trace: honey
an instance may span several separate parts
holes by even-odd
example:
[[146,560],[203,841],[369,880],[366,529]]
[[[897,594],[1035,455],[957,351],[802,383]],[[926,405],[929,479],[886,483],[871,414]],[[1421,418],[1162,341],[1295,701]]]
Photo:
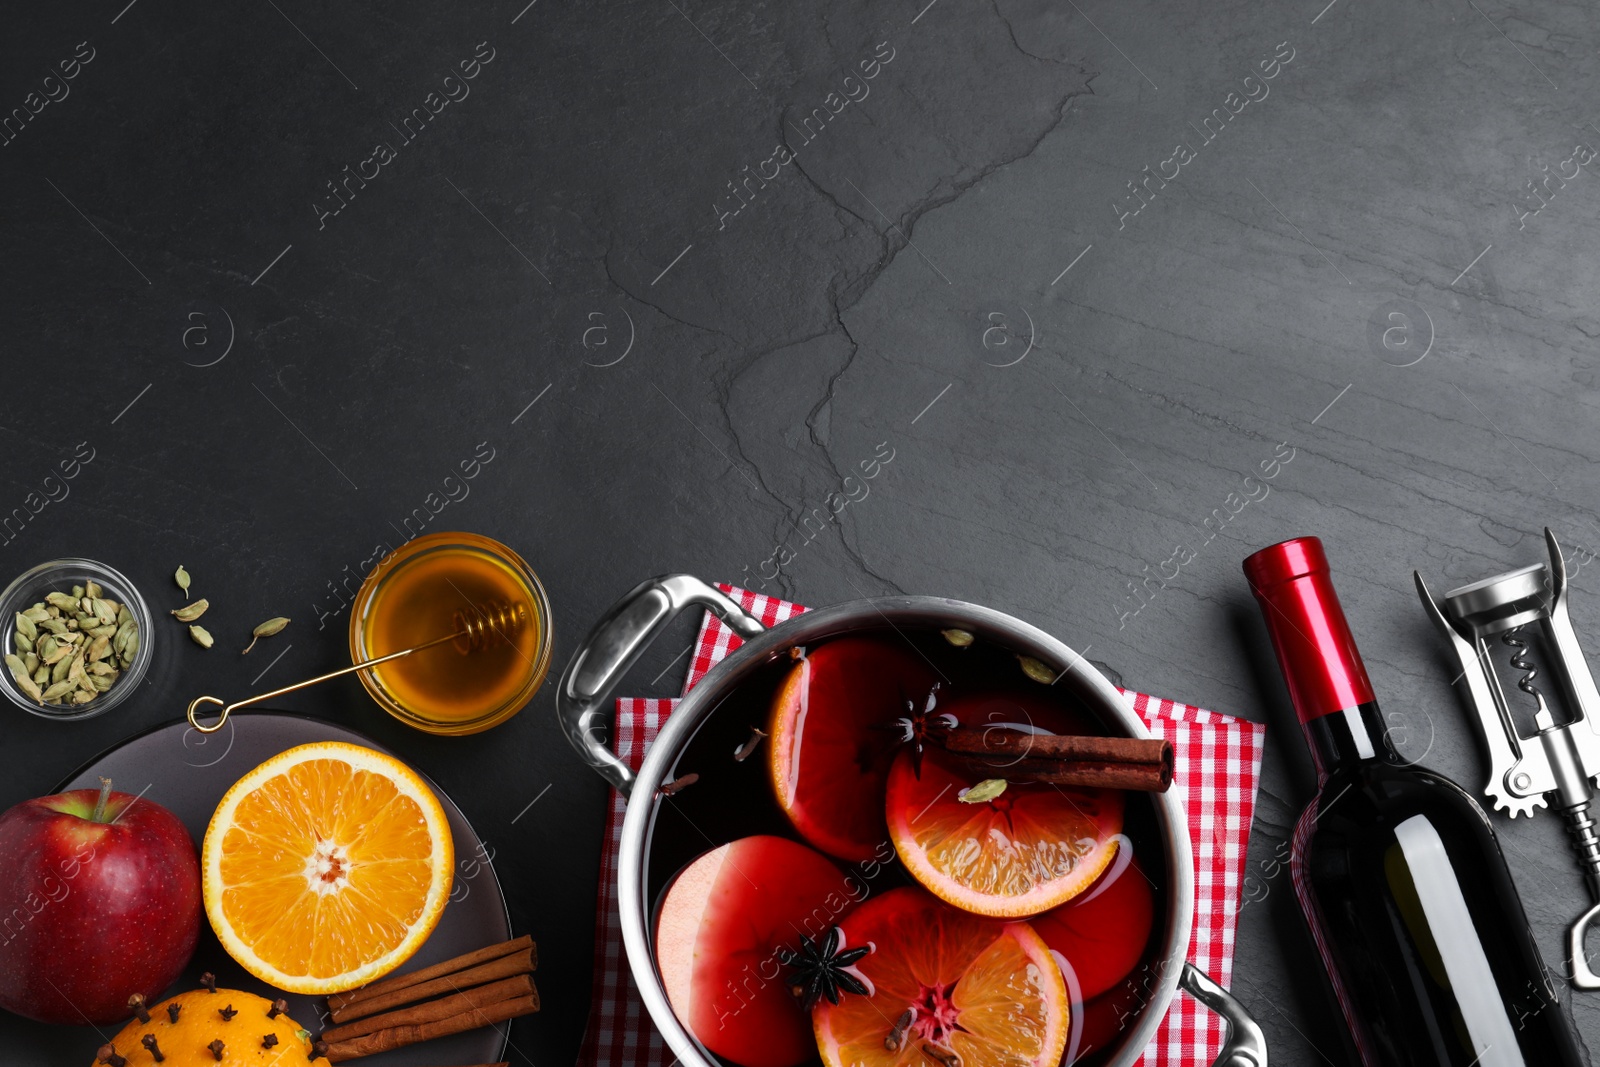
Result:
[[415,727],[437,734],[471,734],[506,721],[527,703],[547,675],[550,657],[549,606],[536,576],[512,550],[488,538],[465,533],[437,533],[412,540],[388,558],[366,579],[356,599],[351,622],[351,654],[359,660],[373,659],[440,638],[487,614],[517,618],[515,625],[493,624],[486,642],[448,641],[360,672],[368,692],[391,714]]

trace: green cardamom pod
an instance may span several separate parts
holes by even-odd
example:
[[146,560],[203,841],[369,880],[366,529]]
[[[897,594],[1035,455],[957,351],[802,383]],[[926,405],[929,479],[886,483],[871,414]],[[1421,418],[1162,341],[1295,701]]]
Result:
[[102,693],[108,691],[114,682],[114,677],[96,675],[91,678],[91,683],[96,691]]
[[51,592],[46,595],[46,599],[51,606],[61,611],[76,611],[80,606],[79,602],[80,598],[57,592]]
[[72,663],[71,657],[63,653],[51,667],[50,680],[52,684],[59,683],[66,679]]
[[51,670],[49,666],[41,665],[32,673],[32,678],[36,685],[42,686],[49,684]]
[[91,662],[86,669],[92,675],[113,677],[118,673],[114,667],[104,662]]
[[37,627],[34,620],[19,611],[16,615],[16,629],[18,633],[30,639],[37,638]]
[[987,802],[995,799],[1005,791],[1007,784],[1006,779],[987,779],[959,793],[957,799],[964,803],[974,804]]
[[101,586],[97,583],[91,580],[87,580],[84,587],[85,595],[91,598],[97,598],[101,597],[103,591]]
[[35,622],[41,622],[50,616],[43,602],[39,602],[31,606],[23,612],[31,620]]
[[140,642],[139,630],[135,627],[126,642],[122,655],[130,664],[138,650]]
[[84,586],[80,585],[73,585],[71,592],[71,596],[75,599],[81,599],[84,595]]
[[179,609],[174,609],[170,612],[178,621],[187,623],[195,621],[203,615],[209,607],[208,599],[201,598]]
[[974,635],[967,631],[952,628],[941,631],[942,636],[954,647],[968,647],[974,642]]
[[1041,661],[1031,657],[1019,655],[1017,658],[1025,674],[1030,678],[1037,682],[1051,686],[1057,679],[1057,674]]
[[190,625],[189,632],[193,640],[202,647],[208,649],[213,646],[214,640],[211,634],[204,628],[198,625]]
[[252,632],[252,640],[242,654],[248,653],[260,638],[273,636],[279,633],[288,625],[291,620],[285,617],[275,617],[255,626]]
[[189,574],[181,564],[174,574],[175,582],[182,591],[183,591],[187,600],[191,583],[191,579]]
[[47,634],[41,638],[36,650],[42,662],[49,664],[53,664],[65,654],[65,646],[59,643],[54,636]]
[[18,632],[14,638],[14,643],[18,651],[22,653],[30,652],[34,650],[34,641],[24,634]]
[[112,601],[98,598],[92,601],[93,607],[93,614],[100,624],[109,624],[116,621],[118,605]]
[[88,656],[91,661],[98,661],[103,659],[110,653],[110,641],[107,636],[95,637],[89,648]]
[[40,662],[38,654],[31,652],[23,655],[22,659],[25,665],[27,671],[30,675],[38,669]]
[[95,699],[98,694],[91,685],[87,692],[81,689],[73,693],[72,700],[73,704],[86,704]]
[[48,618],[37,625],[50,633],[61,634],[66,632],[68,628],[66,622],[59,618]]
[[114,624],[108,624],[95,627],[85,632],[92,638],[101,637],[110,638],[116,634],[118,627]]
[[69,681],[56,681],[42,691],[42,699],[47,702],[56,702],[76,688],[76,683]]
[[5,660],[18,686],[25,694],[38,703],[42,703],[42,692],[25,668],[23,661],[14,655],[6,655]]

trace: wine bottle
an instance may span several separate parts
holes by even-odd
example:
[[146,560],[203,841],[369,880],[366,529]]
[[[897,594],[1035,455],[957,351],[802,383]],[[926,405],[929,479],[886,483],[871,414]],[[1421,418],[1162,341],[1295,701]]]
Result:
[[1583,1062],[1551,976],[1543,964],[1496,837],[1484,811],[1463,789],[1441,775],[1404,762],[1393,746],[1337,596],[1320,539],[1306,536],[1265,548],[1244,560],[1244,571],[1261,609],[1316,768],[1318,791],[1294,828],[1289,868],[1294,889],[1346,1025],[1351,1058],[1367,1067],[1578,1067]]

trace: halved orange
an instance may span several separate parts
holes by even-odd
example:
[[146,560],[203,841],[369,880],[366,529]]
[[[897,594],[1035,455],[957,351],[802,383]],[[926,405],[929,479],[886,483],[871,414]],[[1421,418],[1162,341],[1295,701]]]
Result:
[[394,970],[417,950],[436,926],[452,884],[453,841],[443,808],[421,777],[393,757],[343,742],[321,742],[292,748],[254,768],[229,789],[213,815],[202,846],[203,897],[208,918],[224,948],[245,970],[278,989],[303,994],[327,994],[355,988]]
[[813,1029],[826,1067],[921,1067],[1057,1067],[1068,1035],[1069,1002],[1063,978],[1041,937],[1026,923],[996,921],[957,911],[916,887],[902,887],[872,898],[848,914],[840,923],[846,945],[873,945],[875,950],[854,966],[871,984],[870,995],[844,995],[837,1006],[821,1000],[813,1012]]
[[908,751],[902,751],[891,768],[887,784],[886,811],[891,837],[902,861],[914,878],[937,896],[962,909],[984,915],[1014,918],[1034,915],[1066,902],[1093,883],[1115,855],[1122,826],[1123,800],[1120,791],[1070,788],[1041,783],[1012,783],[994,800],[974,804],[962,801],[959,796],[983,777],[960,770],[937,752],[925,754],[918,777]]

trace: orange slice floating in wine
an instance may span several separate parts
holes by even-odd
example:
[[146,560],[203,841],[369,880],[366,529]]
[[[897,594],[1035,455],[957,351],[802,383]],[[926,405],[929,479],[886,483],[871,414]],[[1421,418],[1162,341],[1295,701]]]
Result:
[[1057,1067],[1065,1047],[1070,1007],[1062,976],[1042,939],[1027,923],[997,921],[957,911],[915,887],[903,887],[872,898],[847,915],[841,924],[845,944],[875,946],[855,967],[872,985],[869,995],[845,995],[837,1006],[823,1001],[813,1010],[813,1027],[824,1065],[837,1067]]
[[[907,750],[896,757],[887,782],[886,811],[890,834],[901,860],[913,877],[938,897],[962,909],[984,915],[1013,918],[1031,916],[1063,904],[1092,884],[1108,866],[1119,846],[1124,800],[1120,791],[1070,788],[1041,783],[1013,783],[992,800],[968,804],[959,798],[984,776],[964,772],[935,751],[923,756],[919,777]],[[992,774],[1003,777],[1003,767]]]
[[852,862],[870,860],[887,838],[883,817],[884,780],[899,737],[891,723],[905,713],[908,700],[922,708],[935,679],[932,670],[910,647],[867,638],[844,638],[824,643],[798,661],[786,677],[773,704],[768,730],[768,768],[776,799],[800,835],[815,848]]

